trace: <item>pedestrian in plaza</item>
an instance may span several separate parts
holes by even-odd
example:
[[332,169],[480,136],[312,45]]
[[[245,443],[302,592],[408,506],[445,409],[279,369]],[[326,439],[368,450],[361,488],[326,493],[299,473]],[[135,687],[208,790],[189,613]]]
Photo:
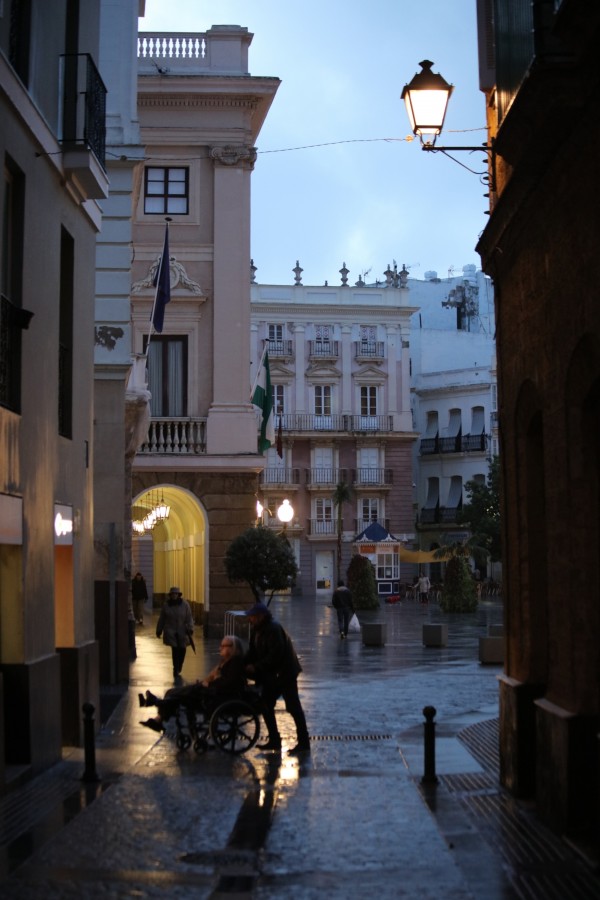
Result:
[[420,602],[424,604],[428,603],[428,598],[431,587],[431,583],[429,578],[424,574],[420,574],[418,581],[418,589],[420,597]]
[[338,579],[337,587],[332,596],[332,606],[336,609],[340,639],[344,639],[347,637],[350,620],[354,612],[351,590],[345,584],[343,579]]
[[148,594],[146,582],[141,572],[138,571],[132,580],[131,584],[133,608],[135,620],[137,624],[143,625],[143,619],[144,605],[148,598]]
[[281,738],[275,714],[275,706],[279,696],[284,699],[287,712],[292,716],[296,727],[297,745],[289,751],[289,755],[301,755],[310,752],[310,744],[306,721],[298,693],[297,679],[302,669],[290,637],[279,623],[273,617],[267,606],[259,602],[244,614],[250,618],[251,629],[248,653],[246,657],[246,674],[262,687],[263,716],[268,732],[268,741],[259,747],[268,751],[281,751]]
[[167,691],[161,700],[150,691],[138,695],[140,707],[157,706],[159,715],[139,723],[157,732],[165,731],[164,723],[174,715],[181,704],[195,706],[200,705],[204,699],[237,696],[246,686],[244,651],[244,645],[239,637],[232,635],[225,635],[221,641],[219,649],[220,661],[204,679],[193,684],[174,688]]
[[159,639],[162,635],[164,644],[171,647],[173,667],[173,675],[175,679],[179,678],[185,657],[187,646],[191,645],[194,626],[191,609],[187,601],[183,599],[182,592],[175,586],[170,588],[168,596],[159,616],[156,629],[156,634]]

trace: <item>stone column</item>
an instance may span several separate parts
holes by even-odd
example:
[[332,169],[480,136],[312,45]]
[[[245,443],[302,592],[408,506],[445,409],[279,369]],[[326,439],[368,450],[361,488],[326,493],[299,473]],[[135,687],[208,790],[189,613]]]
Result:
[[247,453],[255,453],[257,449],[256,418],[249,400],[251,386],[249,382],[250,362],[250,283],[249,270],[250,248],[250,177],[256,157],[255,148],[240,145],[212,147],[211,152],[214,168],[213,355],[213,393],[207,421],[207,451],[209,455]]

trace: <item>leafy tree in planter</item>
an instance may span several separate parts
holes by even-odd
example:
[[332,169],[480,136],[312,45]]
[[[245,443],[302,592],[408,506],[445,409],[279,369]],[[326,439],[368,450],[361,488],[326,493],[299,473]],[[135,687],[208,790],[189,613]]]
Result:
[[[500,499],[500,474],[499,457],[495,456],[491,461],[486,482],[468,481],[465,486],[468,502],[464,505],[458,521],[469,526],[470,530],[480,547],[484,549],[492,562],[498,562],[501,558]],[[481,569],[482,562],[475,547],[473,555]]]
[[468,561],[473,549],[468,542],[458,541],[443,547],[436,551],[436,555],[447,558],[447,562],[441,596],[439,604],[442,611],[447,612],[472,612],[476,610],[478,604],[475,583],[471,573]]
[[260,526],[249,528],[233,540],[226,553],[224,561],[226,573],[231,583],[247,582],[257,602],[262,601],[262,594],[269,595],[265,605],[269,605],[274,594],[294,585],[298,574],[298,570],[294,555],[288,541],[267,528]]
[[373,566],[366,557],[356,554],[351,559],[347,572],[348,578],[348,585],[352,593],[353,604],[356,610],[379,609],[380,603],[377,593],[377,586]]

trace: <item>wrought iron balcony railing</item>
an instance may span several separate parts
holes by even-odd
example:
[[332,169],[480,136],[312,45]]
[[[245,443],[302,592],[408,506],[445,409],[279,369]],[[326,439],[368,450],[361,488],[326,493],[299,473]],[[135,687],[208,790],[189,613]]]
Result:
[[[346,415],[338,414],[318,415],[310,413],[286,413],[281,415],[282,432],[309,432],[313,431],[370,433],[375,432],[393,432],[393,416],[389,415],[364,416],[360,415]],[[277,425],[279,422],[279,415],[277,415]]]
[[338,341],[331,340],[327,341],[317,341],[311,340],[309,343],[309,358],[324,358],[335,359],[339,357],[339,346]]
[[472,452],[485,451],[487,447],[487,437],[484,432],[479,434],[472,434],[460,435],[449,437],[441,437],[423,438],[420,442],[420,455],[430,455],[440,453]]
[[347,480],[347,470],[329,467],[306,469],[305,472],[306,484],[310,487],[326,486],[331,487],[339,483]]
[[63,114],[62,119],[62,144],[69,148],[80,146],[92,150],[101,166],[105,166],[106,119],[106,88],[90,54],[62,54],[61,62]]
[[446,507],[438,506],[430,508],[421,508],[419,516],[419,524],[423,525],[430,524],[453,524],[458,522],[459,514],[462,509],[462,503],[455,507]]
[[374,485],[381,486],[393,484],[393,470],[388,468],[374,468],[362,467],[352,471],[354,486],[366,485],[364,486]]
[[269,340],[267,343],[267,348],[269,356],[273,358],[293,358],[294,355],[293,340]]
[[479,434],[468,434],[462,436],[461,445],[462,452],[468,452],[485,451],[487,445],[486,436],[483,432]]
[[384,342],[378,341],[357,341],[355,344],[355,357],[357,360],[364,359],[376,360],[374,359],[383,360],[385,357],[385,346]]
[[262,487],[279,486],[283,485],[288,486],[298,486],[300,478],[298,468],[276,467],[266,467],[260,475],[260,483]]

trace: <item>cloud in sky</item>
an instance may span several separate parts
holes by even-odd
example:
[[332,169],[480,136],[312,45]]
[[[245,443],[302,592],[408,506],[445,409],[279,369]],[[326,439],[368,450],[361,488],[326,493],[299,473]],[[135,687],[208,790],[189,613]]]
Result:
[[259,282],[293,284],[292,268],[299,259],[305,284],[338,283],[342,261],[351,269],[350,284],[369,267],[373,278],[380,278],[389,262],[406,263],[414,277],[422,278],[426,270],[436,270],[441,278],[469,263],[480,263],[474,247],[486,221],[486,187],[464,165],[480,173],[485,169],[484,154],[454,154],[461,165],[439,154],[422,153],[418,141],[406,142],[409,125],[400,95],[404,85],[418,71],[420,59],[434,59],[434,68],[455,86],[440,144],[475,145],[485,142],[485,98],[478,88],[475,0],[370,0],[304,0],[300,6],[280,0],[217,0],[209,3],[198,0],[146,0],[146,16],[140,20],[140,31],[204,31],[217,24],[245,25],[254,36],[249,53],[249,68],[252,75],[277,76],[282,82],[257,142],[259,153],[252,179],[252,252]]

